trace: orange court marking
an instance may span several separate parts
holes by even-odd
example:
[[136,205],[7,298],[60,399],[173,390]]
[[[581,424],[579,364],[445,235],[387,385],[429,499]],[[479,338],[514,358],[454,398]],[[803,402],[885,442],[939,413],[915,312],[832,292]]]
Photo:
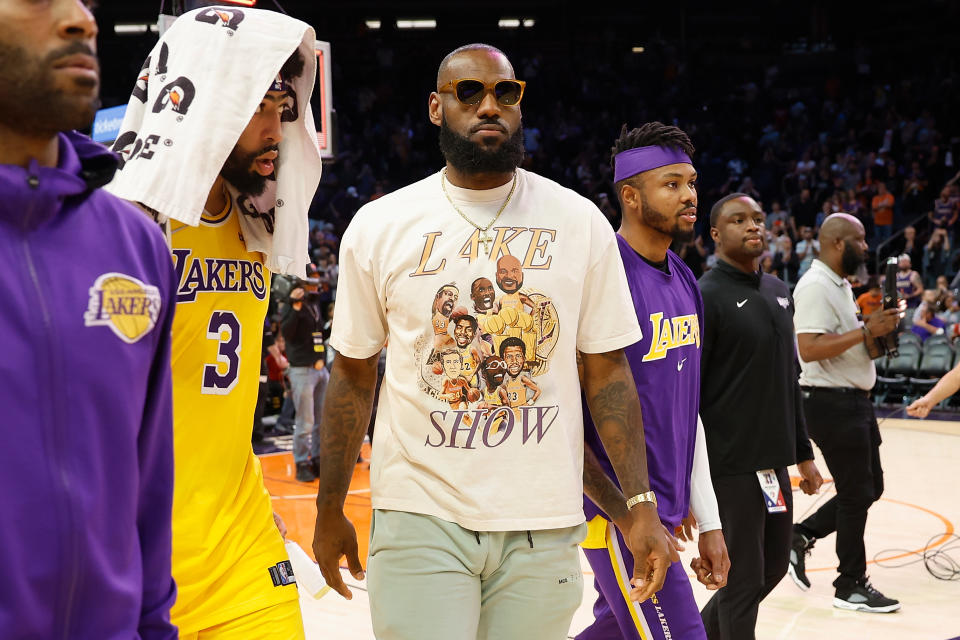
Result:
[[[296,481],[292,452],[259,455],[263,472],[265,486],[272,498],[274,511],[285,521],[288,531],[287,538],[295,541],[313,558],[312,544],[317,512],[315,501],[318,489],[318,481],[307,483]],[[369,532],[372,513],[370,495],[369,466],[366,462],[355,466],[345,505],[345,513],[356,529],[359,557],[364,564],[368,552]],[[366,461],[370,456],[370,447],[364,443],[361,454]]]
[[[940,546],[947,542],[954,533],[954,525],[945,517],[938,513],[918,505],[889,498],[885,498],[881,497],[880,500],[919,510],[927,513],[937,518],[943,523],[946,528],[946,532],[936,541],[931,544],[920,549],[906,552],[888,557],[869,560],[866,563],[884,562],[923,553],[923,552]],[[800,477],[791,475],[790,477],[792,489],[799,490]],[[829,571],[834,570],[838,567],[834,567],[807,568],[806,571]],[[833,482],[831,478],[824,478],[824,485]]]
[[[914,555],[921,554],[925,551],[935,548],[945,543],[950,539],[954,532],[954,524],[941,514],[915,504],[888,498],[880,498],[880,500],[916,509],[927,513],[939,519],[946,526],[946,532],[935,542],[919,549],[887,557],[867,560],[867,564],[879,562],[884,562]],[[806,571],[829,571],[834,570],[838,567],[811,568],[807,568]]]

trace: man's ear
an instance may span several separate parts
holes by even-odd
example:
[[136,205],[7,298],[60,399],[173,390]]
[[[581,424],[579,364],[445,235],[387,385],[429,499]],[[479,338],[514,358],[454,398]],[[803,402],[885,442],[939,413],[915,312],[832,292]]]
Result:
[[428,115],[430,122],[437,126],[441,126],[443,118],[443,108],[439,93],[433,91],[428,98]]
[[714,243],[718,245],[719,243],[719,231],[717,227],[711,227],[710,230],[710,236],[714,242]]
[[642,206],[639,189],[627,182],[620,186],[619,194],[620,200],[624,208],[634,209],[638,211],[642,211]]

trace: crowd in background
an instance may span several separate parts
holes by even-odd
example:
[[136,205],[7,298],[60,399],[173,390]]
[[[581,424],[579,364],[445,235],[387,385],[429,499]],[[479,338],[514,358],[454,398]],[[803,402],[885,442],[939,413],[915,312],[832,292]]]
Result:
[[[612,183],[610,148],[623,123],[631,127],[656,119],[684,128],[697,148],[699,219],[694,241],[672,247],[698,277],[715,263],[708,222],[710,206],[721,197],[736,190],[754,196],[767,215],[767,249],[760,266],[793,287],[819,253],[818,229],[825,216],[840,210],[863,221],[870,247],[869,272],[875,275],[886,256],[906,254],[924,289],[936,290],[938,278],[945,275],[947,286],[937,293],[937,313],[946,316],[954,304],[944,292],[960,286],[957,228],[960,128],[954,116],[960,106],[960,70],[950,57],[930,56],[921,75],[896,46],[845,42],[838,37],[772,52],[769,37],[741,37],[726,51],[664,37],[648,42],[643,55],[633,54],[609,33],[582,31],[563,42],[519,37],[498,42],[516,63],[515,76],[528,82],[523,105],[526,157],[522,165],[592,199],[617,229],[619,213]],[[336,296],[338,238],[364,203],[434,173],[442,166],[435,128],[426,117],[426,96],[435,89],[433,72],[444,52],[462,42],[439,48],[406,45],[390,34],[362,31],[329,39],[333,43],[334,131],[335,162],[327,164],[309,212],[311,227],[310,257],[318,269],[323,313]],[[136,73],[138,47],[148,50],[148,38],[124,40],[130,56],[111,56],[104,73],[129,78]],[[104,84],[104,104],[125,100],[126,87]],[[869,291],[866,273],[855,288],[858,295]],[[273,301],[271,321],[277,323],[278,303]]]
[[[873,274],[886,256],[907,254],[925,289],[936,289],[938,277],[946,276],[948,286],[937,294],[937,313],[947,323],[957,304],[943,292],[960,285],[953,282],[960,264],[955,235],[959,203],[957,141],[949,113],[960,106],[960,75],[934,73],[891,84],[871,73],[868,52],[861,52],[861,61],[823,77],[791,74],[776,65],[726,75],[720,85],[710,70],[673,62],[666,45],[662,58],[626,56],[577,60],[582,73],[572,73],[565,60],[538,53],[521,57],[515,74],[529,83],[524,105],[526,168],[553,179],[593,200],[616,229],[620,223],[609,158],[611,144],[623,123],[634,126],[652,118],[670,121],[688,132],[697,148],[699,218],[695,240],[672,247],[698,277],[715,263],[707,218],[713,201],[736,190],[754,196],[767,215],[767,249],[760,266],[793,287],[819,253],[818,230],[825,216],[842,210],[863,221],[870,247],[869,271]],[[329,268],[336,239],[362,204],[436,171],[441,165],[434,126],[427,121],[423,107],[430,79],[416,78],[424,93],[419,100],[397,101],[397,84],[353,84],[348,76],[337,85],[338,123],[337,161],[326,167],[309,215],[322,237],[312,239],[311,255]],[[389,48],[375,56],[378,74],[359,73],[357,79],[411,72],[394,62]],[[858,294],[868,291],[867,273],[855,285]],[[545,106],[545,90],[560,98]],[[331,298],[335,293],[335,276],[330,283]]]

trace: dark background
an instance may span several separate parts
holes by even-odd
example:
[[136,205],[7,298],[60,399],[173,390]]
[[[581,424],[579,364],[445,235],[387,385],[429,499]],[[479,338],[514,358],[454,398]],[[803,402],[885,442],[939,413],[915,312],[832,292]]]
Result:
[[[817,213],[826,201],[836,199],[836,210],[851,210],[839,194],[857,186],[860,215],[871,234],[869,169],[888,183],[897,198],[895,229],[919,220],[960,165],[960,39],[956,35],[960,12],[959,0],[920,0],[913,2],[637,2],[633,3],[546,1],[472,3],[278,0],[287,13],[314,26],[318,38],[332,43],[336,162],[327,167],[309,216],[334,223],[339,233],[363,202],[436,171],[442,164],[434,128],[426,119],[427,96],[435,87],[436,66],[449,50],[470,42],[488,42],[506,51],[519,78],[528,82],[522,109],[529,150],[524,165],[593,199],[618,227],[608,163],[610,146],[624,123],[634,126],[656,119],[683,127],[697,147],[695,162],[700,173],[700,234],[710,243],[704,222],[712,202],[750,177],[767,212],[774,200],[795,214],[801,187],[810,187]],[[156,34],[115,35],[114,22],[156,21],[161,2],[107,1],[98,9],[104,107],[125,103],[142,61],[156,41]],[[436,30],[397,30],[395,18],[435,18]],[[535,19],[534,27],[504,30],[496,25],[502,17]],[[818,164],[797,183],[796,163],[806,155]],[[279,10],[273,0],[259,0],[257,8]],[[182,3],[165,0],[165,13],[173,13]],[[366,29],[367,19],[381,20],[381,30]],[[643,54],[631,53],[632,46],[644,46]]]

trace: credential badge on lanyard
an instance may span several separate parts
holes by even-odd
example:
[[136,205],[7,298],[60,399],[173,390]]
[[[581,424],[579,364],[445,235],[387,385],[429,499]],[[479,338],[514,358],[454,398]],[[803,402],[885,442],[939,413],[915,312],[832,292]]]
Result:
[[773,469],[756,471],[768,513],[776,513],[788,511],[785,502],[776,473]]

